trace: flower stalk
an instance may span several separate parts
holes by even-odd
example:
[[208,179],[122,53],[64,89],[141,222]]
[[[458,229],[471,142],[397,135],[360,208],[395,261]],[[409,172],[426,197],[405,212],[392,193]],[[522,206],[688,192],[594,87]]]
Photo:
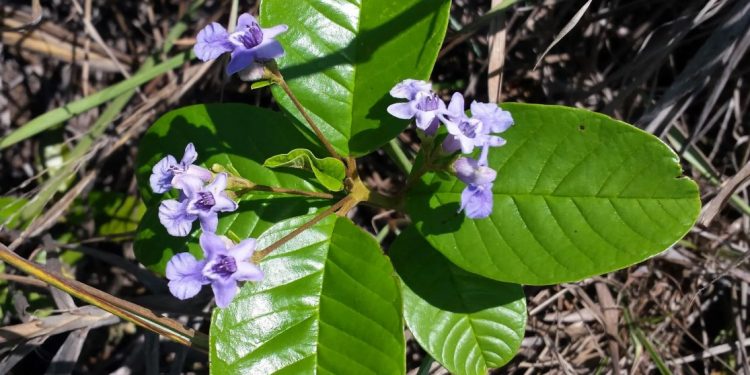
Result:
[[270,73],[269,79],[280,86],[290,99],[301,114],[312,130],[331,156],[338,159],[343,159],[335,150],[330,142],[325,136],[298,99],[294,94],[283,77],[275,61],[269,61],[266,65],[266,67]]

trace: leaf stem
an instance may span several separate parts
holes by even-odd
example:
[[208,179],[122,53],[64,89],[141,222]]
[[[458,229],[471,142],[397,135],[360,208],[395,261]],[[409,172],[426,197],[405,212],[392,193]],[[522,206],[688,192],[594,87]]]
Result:
[[269,254],[303,232],[327,217],[333,214],[342,207],[350,202],[357,199],[351,195],[348,195],[340,200],[331,207],[320,213],[308,222],[297,228],[277,241],[273,243],[264,249],[255,253],[252,260],[256,263]]
[[338,159],[343,159],[335,150],[332,145],[319,128],[298,99],[289,87],[275,62],[272,61],[266,65],[272,76],[271,80],[280,86],[290,99],[312,129],[315,134],[322,144],[323,144],[330,155]]
[[42,281],[90,304],[98,307],[117,316],[170,339],[183,345],[207,352],[209,348],[208,338],[205,334],[183,326],[177,321],[164,317],[158,316],[150,310],[138,305],[118,298],[73,279],[69,279],[45,269],[41,266],[29,261],[9,250],[5,245],[0,243],[0,260],[1,260]]
[[233,172],[229,172],[221,165],[216,164],[212,166],[212,170],[217,173],[229,173],[227,187],[228,190],[236,192],[237,195],[241,195],[253,191],[260,191],[303,196],[324,199],[332,199],[336,197],[332,194],[328,193],[277,187],[257,184],[243,177],[236,176]]
[[309,191],[285,188],[281,187],[277,187],[262,185],[254,185],[253,187],[240,190],[238,193],[240,194],[252,191],[261,191],[277,193],[284,194],[304,196],[308,197],[326,199],[333,199],[335,196],[329,193]]

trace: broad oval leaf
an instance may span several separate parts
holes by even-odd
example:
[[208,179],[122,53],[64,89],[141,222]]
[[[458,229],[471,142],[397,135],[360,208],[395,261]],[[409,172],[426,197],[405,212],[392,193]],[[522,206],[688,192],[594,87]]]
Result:
[[[359,0],[355,1],[323,0],[306,1],[264,0],[261,7],[260,17],[262,25],[288,24],[290,29],[277,37],[285,48],[285,54],[279,61],[280,68],[292,90],[336,149],[344,155],[364,155],[384,144],[401,132],[408,123],[386,114],[386,106],[397,101],[389,96],[389,89],[405,78],[428,79],[445,35],[449,18],[450,0]],[[273,94],[282,107],[307,126],[293,104],[279,87],[274,87]]]
[[401,279],[406,323],[417,340],[428,353],[452,373],[485,375],[489,368],[501,367],[514,357],[523,339],[526,322],[526,303],[521,285],[500,282],[467,272],[453,264],[435,249],[414,228],[408,228],[398,236],[389,251],[394,267]]
[[341,191],[344,187],[343,181],[346,176],[345,166],[341,160],[331,157],[318,158],[310,150],[304,149],[295,149],[287,153],[273,156],[266,160],[263,165],[270,168],[288,167],[311,171],[319,182],[328,189],[332,191]]
[[[266,276],[260,283],[247,283],[229,307],[222,309],[215,309],[210,330],[211,350],[211,373],[216,374],[276,374],[280,373],[401,374],[405,372],[405,350],[400,293],[391,265],[372,236],[364,232],[347,219],[333,216],[326,219],[277,249],[259,263]],[[258,249],[264,248],[309,220],[311,215],[281,222],[269,229],[259,240]]]
[[[169,112],[156,121],[140,141],[136,169],[139,188],[147,208],[136,235],[134,246],[136,256],[141,263],[157,272],[163,272],[166,264],[173,254],[187,250],[202,256],[197,241],[199,226],[197,222],[193,224],[194,233],[187,237],[171,237],[159,222],[157,215],[160,202],[173,196],[153,194],[149,185],[149,177],[153,166],[168,153],[180,160],[188,142],[194,143],[198,153],[197,163],[207,167],[220,164],[259,184],[305,190],[321,191],[320,186],[306,181],[304,172],[292,170],[271,170],[261,165],[269,157],[296,147],[311,148],[317,152],[323,152],[310,142],[282,114],[243,104],[210,104],[187,106]],[[255,237],[280,220],[313,212],[318,208],[326,206],[327,202],[292,196],[281,196],[264,193],[244,195],[236,212],[221,214],[217,233],[223,234],[230,230],[240,238]]]
[[434,246],[453,262],[468,271],[501,281],[537,285],[551,284],[577,280],[629,266],[661,252],[683,237],[695,222],[700,210],[699,192],[696,183],[683,176],[678,158],[671,149],[655,137],[627,124],[593,112],[566,107],[508,103],[501,106],[512,113],[516,124],[504,134],[508,145],[490,151],[490,166],[498,170],[498,176],[493,188],[494,210],[488,219],[472,220],[457,212],[463,183],[452,177],[444,181],[432,174],[423,177],[422,183],[409,193],[407,207],[420,232]]

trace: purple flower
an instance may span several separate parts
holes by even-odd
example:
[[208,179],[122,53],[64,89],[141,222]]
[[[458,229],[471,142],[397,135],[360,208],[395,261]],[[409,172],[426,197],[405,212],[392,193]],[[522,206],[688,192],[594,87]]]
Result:
[[277,35],[284,32],[289,28],[285,25],[279,25],[267,29],[261,28],[254,17],[246,13],[239,17],[236,29],[233,33],[229,34],[226,29],[219,24],[214,22],[203,28],[197,35],[197,42],[194,47],[195,54],[202,61],[212,60],[227,52],[231,53],[231,58],[226,70],[228,75],[247,70],[257,70],[260,65],[256,62],[262,62],[282,56],[284,52],[283,48],[279,42],[273,39]]
[[432,85],[428,82],[417,80],[411,79],[407,79],[397,84],[394,88],[390,90],[390,95],[395,98],[406,99],[410,101],[415,99],[417,94],[421,92],[424,93],[430,93],[432,89]]
[[445,110],[445,104],[435,93],[431,92],[431,85],[427,82],[408,79],[398,84],[391,90],[390,94],[397,98],[403,98],[409,100],[408,102],[391,104],[387,109],[388,113],[400,119],[409,119],[416,118],[416,126],[428,135],[434,135],[439,125],[438,114]]
[[236,210],[238,206],[236,202],[228,198],[225,191],[228,176],[224,173],[219,173],[213,182],[205,186],[201,180],[192,176],[186,176],[178,180],[176,186],[184,191],[179,201],[174,199],[162,201],[158,214],[160,221],[165,227],[170,235],[181,237],[189,234],[192,227],[192,222],[198,219],[204,232],[215,232],[218,224],[218,212],[230,212]]
[[197,158],[197,153],[192,143],[187,144],[182,160],[178,163],[173,155],[168,155],[161,159],[152,169],[152,173],[149,180],[151,188],[155,193],[159,194],[167,192],[175,186],[175,180],[179,180],[182,176],[187,175],[195,176],[203,181],[209,181],[212,177],[211,172],[204,168],[193,164]]
[[224,237],[220,237],[212,233],[204,232],[199,239],[200,245],[205,254],[204,259],[199,261],[190,253],[180,253],[173,256],[166,267],[166,277],[170,280],[168,284],[171,293],[177,298],[183,300],[193,297],[199,292],[203,285],[211,284],[216,300],[217,306],[223,308],[229,305],[239,290],[237,281],[261,281],[264,276],[262,270],[250,261],[256,246],[256,240],[251,238],[244,240],[236,245]]
[[490,135],[486,125],[482,122],[480,118],[473,117],[469,118],[465,113],[464,104],[465,103],[463,95],[459,93],[454,93],[447,108],[438,115],[445,125],[449,134],[444,141],[443,148],[446,152],[451,153],[460,149],[464,154],[471,153],[475,147],[480,147],[487,144],[493,147],[501,146],[505,144],[505,140],[497,136]]
[[501,109],[496,104],[488,103],[482,103],[473,101],[470,106],[472,117],[481,121],[484,125],[484,129],[487,134],[492,133],[502,133],[515,123],[510,113]]
[[490,145],[486,143],[483,147],[479,160],[466,157],[460,158],[454,163],[454,169],[458,178],[462,181],[467,184],[461,195],[461,205],[459,211],[464,211],[467,217],[474,219],[478,219],[485,218],[491,214],[493,207],[493,200],[492,189],[493,183],[497,176],[497,172],[487,166],[488,163],[487,158]]
[[492,212],[493,206],[492,183],[488,184],[482,185],[469,185],[462,191],[461,198],[461,205],[459,211],[464,211],[467,217],[471,219],[480,219],[488,217]]

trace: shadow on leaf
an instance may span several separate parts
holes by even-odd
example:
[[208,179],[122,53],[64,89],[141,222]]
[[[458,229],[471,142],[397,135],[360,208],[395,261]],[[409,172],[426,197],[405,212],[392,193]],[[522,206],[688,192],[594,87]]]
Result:
[[524,298],[523,290],[520,285],[500,282],[467,272],[452,263],[422,237],[414,227],[410,227],[401,233],[392,246],[389,253],[395,269],[402,280],[404,285],[426,302],[439,309],[456,313],[472,313],[486,309],[509,304]]

